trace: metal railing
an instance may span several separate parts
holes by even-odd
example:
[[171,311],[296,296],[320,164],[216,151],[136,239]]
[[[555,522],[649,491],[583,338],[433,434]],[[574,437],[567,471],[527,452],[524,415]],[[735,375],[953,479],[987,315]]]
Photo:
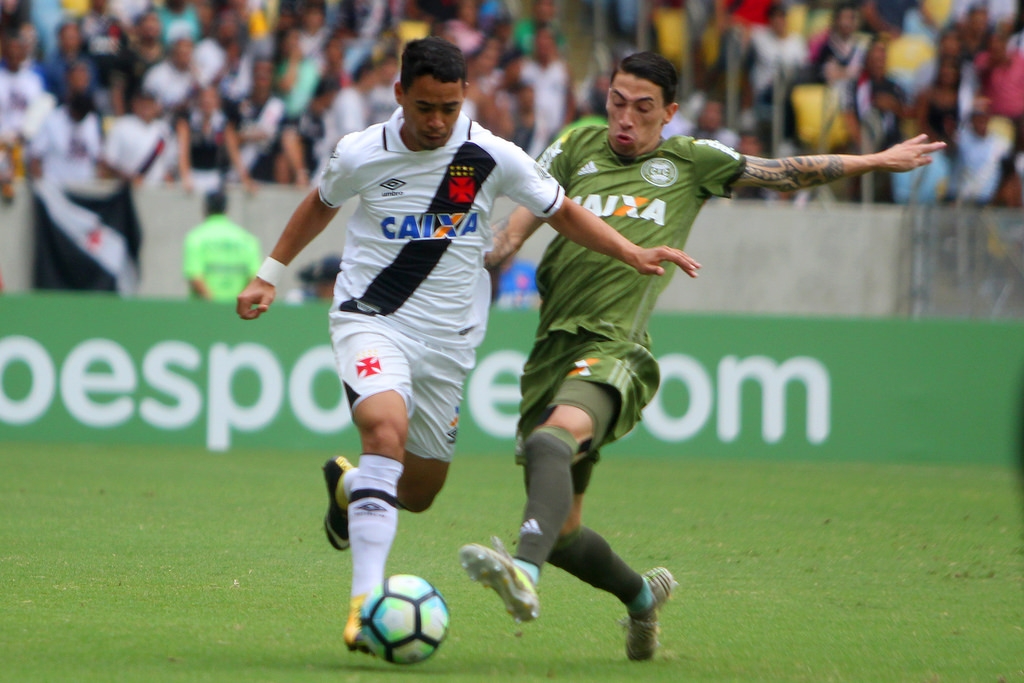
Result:
[[951,205],[926,205],[908,206],[905,216],[910,228],[912,257],[910,293],[910,313],[912,317],[942,317],[1008,319],[1024,319],[1024,213],[1019,209],[1001,209],[958,202]]

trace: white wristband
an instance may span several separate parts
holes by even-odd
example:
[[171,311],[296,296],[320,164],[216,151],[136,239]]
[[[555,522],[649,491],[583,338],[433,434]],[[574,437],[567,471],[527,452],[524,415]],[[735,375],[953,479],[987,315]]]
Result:
[[278,285],[281,278],[287,270],[287,266],[273,258],[268,256],[261,266],[256,276],[275,287]]

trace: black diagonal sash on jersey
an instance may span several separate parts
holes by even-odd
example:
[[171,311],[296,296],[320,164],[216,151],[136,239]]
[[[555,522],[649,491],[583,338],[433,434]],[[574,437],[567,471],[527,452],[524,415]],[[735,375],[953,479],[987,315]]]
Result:
[[[361,297],[343,302],[339,308],[343,311],[364,313],[370,315],[387,315],[393,313],[403,305],[429,275],[450,245],[451,237],[431,239],[412,239],[405,244],[393,262],[383,269],[371,283]],[[475,195],[493,170],[496,163],[494,158],[475,143],[465,142],[449,162],[449,167],[427,210],[426,214],[451,214],[468,213],[475,199]],[[467,192],[466,181],[473,178],[473,189]]]
[[165,149],[166,143],[162,135],[154,147],[151,152],[137,172],[137,175],[141,176],[145,176],[157,159]]

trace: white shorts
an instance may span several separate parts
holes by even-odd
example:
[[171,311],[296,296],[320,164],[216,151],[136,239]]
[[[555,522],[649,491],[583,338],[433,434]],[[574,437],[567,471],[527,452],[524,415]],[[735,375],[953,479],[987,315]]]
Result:
[[354,313],[334,311],[330,314],[330,332],[338,373],[353,411],[368,396],[391,390],[397,391],[406,402],[409,420],[406,450],[421,457],[450,462],[454,452],[461,403],[465,381],[475,361],[475,349],[464,346],[446,348],[410,337],[377,317]]

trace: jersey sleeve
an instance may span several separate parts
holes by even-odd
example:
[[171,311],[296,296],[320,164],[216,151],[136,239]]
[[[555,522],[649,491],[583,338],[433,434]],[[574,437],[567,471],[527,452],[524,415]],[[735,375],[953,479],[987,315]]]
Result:
[[506,195],[518,204],[527,208],[536,216],[545,218],[550,216],[560,208],[566,194],[561,186],[541,164],[535,161],[525,152],[509,142],[499,164],[505,181],[502,193]]
[[341,139],[336,146],[321,176],[318,188],[320,200],[326,205],[332,208],[339,208],[342,203],[356,194],[356,190],[353,180],[354,169],[351,165],[352,155],[346,153],[352,138],[351,134]]
[[692,152],[699,184],[699,190],[703,199],[713,196],[727,197],[731,196],[731,186],[739,177],[746,165],[746,160],[740,153],[716,140],[699,139],[693,141]]
[[566,144],[573,131],[569,131],[555,139],[541,155],[538,160],[540,167],[552,175],[563,187],[569,184],[570,179],[567,175],[567,171],[571,167],[566,152]]

